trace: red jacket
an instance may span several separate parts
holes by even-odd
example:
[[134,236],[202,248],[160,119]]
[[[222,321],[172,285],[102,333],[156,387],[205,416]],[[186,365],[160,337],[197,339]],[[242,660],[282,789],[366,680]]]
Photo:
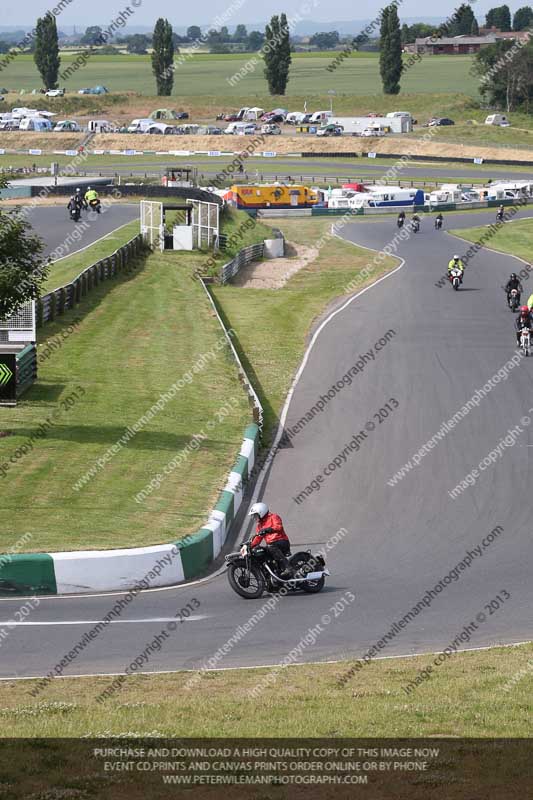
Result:
[[[270,512],[257,522],[256,534],[251,543],[252,548],[260,545],[263,538],[267,545],[273,544],[281,540],[289,540],[284,530],[282,521],[279,515]],[[262,536],[260,532],[265,528],[272,528],[273,532],[266,534]]]

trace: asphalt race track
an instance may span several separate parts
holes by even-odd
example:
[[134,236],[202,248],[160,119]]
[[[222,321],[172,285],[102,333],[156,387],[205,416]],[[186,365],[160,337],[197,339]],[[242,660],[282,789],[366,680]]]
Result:
[[[115,204],[98,215],[93,212],[83,211],[78,229],[80,233],[80,239],[72,241],[69,251],[65,251],[63,255],[69,255],[93,243],[122,225],[139,218],[139,205],[135,203],[127,204]],[[27,218],[34,230],[45,241],[45,255],[47,256],[66,242],[78,225],[70,219],[66,206],[69,198],[65,198],[64,206],[40,206],[29,211]],[[85,227],[80,223],[88,223],[90,227]]]
[[[480,252],[467,267],[463,289],[455,293],[449,285],[436,286],[454,252],[464,253],[469,245],[433,228],[430,219],[423,218],[421,231],[399,246],[402,267],[346,304],[346,298],[336,303],[337,312],[316,339],[289,405],[286,428],[292,427],[364,354],[371,353],[353,379],[277,455],[259,493],[283,518],[294,548],[324,544],[342,528],[346,530],[327,558],[331,575],[322,594],[286,596],[217,662],[219,667],[277,664],[314,628],[316,641],[301,648],[300,662],[360,657],[403,617],[498,525],[504,530],[453,580],[449,576],[433,599],[378,652],[382,656],[441,651],[475,620],[460,649],[531,640],[533,607],[531,511],[533,400],[533,358],[507,369],[507,380],[499,382],[396,486],[386,483],[398,470],[516,354],[513,321],[500,285],[520,264],[511,258],[487,251]],[[125,610],[122,617],[85,648],[63,675],[122,672],[174,615],[194,598],[200,603],[190,620],[180,625],[151,657],[145,671],[200,668],[266,601],[244,601],[232,592],[223,573],[204,582],[142,593]],[[27,621],[13,626],[2,648],[1,677],[45,675],[111,609],[118,595],[42,599]],[[397,232],[394,217],[353,222],[343,229],[346,239],[380,250]],[[455,499],[448,494],[517,424],[523,430],[475,482]],[[357,433],[359,446],[299,504],[294,500],[324,469]],[[462,228],[495,220],[493,212],[445,216],[445,227]],[[21,599],[0,601],[0,628],[12,619]],[[388,341],[377,350],[376,345],[390,329]]]

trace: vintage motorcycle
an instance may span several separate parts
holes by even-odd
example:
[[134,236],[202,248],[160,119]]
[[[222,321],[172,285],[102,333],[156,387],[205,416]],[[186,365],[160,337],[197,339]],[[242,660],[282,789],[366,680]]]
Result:
[[233,590],[242,597],[246,599],[259,599],[264,592],[275,592],[284,587],[291,592],[302,590],[307,593],[313,594],[321,591],[325,583],[325,577],[330,574],[325,565],[325,560],[321,554],[312,555],[310,551],[299,551],[289,557],[289,562],[294,572],[294,576],[287,579],[281,578],[278,573],[278,566],[269,554],[266,548],[260,546],[252,548],[249,540],[241,546],[239,552],[228,554],[225,558],[228,570],[227,574],[229,583]]

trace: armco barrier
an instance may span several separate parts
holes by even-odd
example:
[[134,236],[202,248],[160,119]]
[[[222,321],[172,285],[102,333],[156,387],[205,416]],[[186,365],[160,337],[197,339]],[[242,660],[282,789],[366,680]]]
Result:
[[37,349],[35,344],[30,343],[22,350],[16,354],[17,378],[16,397],[20,397],[25,391],[29,389],[34,382],[37,376]]
[[[305,151],[300,154],[304,158],[368,158],[368,152],[355,151],[345,152],[333,151],[335,152],[317,152]],[[459,157],[428,155],[418,155],[409,158],[411,163],[422,162],[437,162],[460,163],[475,164],[474,157]],[[497,159],[484,159],[481,166],[488,165],[497,165],[530,166],[533,164],[533,157],[529,159],[519,160]],[[376,158],[381,159],[394,160],[398,160],[405,157],[405,154],[389,153],[376,152]]]
[[220,553],[242,502],[244,486],[253,469],[258,449],[259,427],[251,423],[246,429],[238,458],[216,505],[204,526],[197,532],[178,542],[142,548],[96,551],[78,551],[55,553],[8,554],[0,556],[0,595],[4,596],[84,593],[104,591],[135,591],[140,589],[167,586],[195,578],[206,572]]
[[200,281],[221,327],[230,348],[237,367],[238,374],[248,396],[253,412],[253,417],[260,430],[262,430],[263,422],[263,408],[258,396],[244,368],[236,350],[233,342],[225,326],[216,303],[213,296],[209,290],[208,283],[205,279],[200,278]]
[[226,284],[239,272],[241,268],[253,262],[263,258],[264,247],[264,243],[259,243],[241,249],[237,254],[235,258],[223,265],[220,272],[220,280],[222,284]]
[[70,283],[56,289],[40,298],[37,302],[37,326],[39,327],[61,315],[79,303],[83,297],[101,282],[114,277],[125,269],[128,264],[140,254],[143,244],[142,234],[138,234],[129,241],[120,247],[111,255],[88,267]]

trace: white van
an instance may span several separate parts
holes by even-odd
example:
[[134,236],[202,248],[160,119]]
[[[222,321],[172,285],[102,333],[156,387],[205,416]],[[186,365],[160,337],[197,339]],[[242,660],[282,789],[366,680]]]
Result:
[[302,123],[306,116],[305,112],[291,112],[287,114],[286,121],[288,124],[292,124],[296,125]]
[[224,131],[224,133],[228,134],[249,135],[254,134],[256,130],[256,123],[234,122],[229,124],[227,128]]
[[143,119],[134,119],[127,129],[127,133],[144,133],[150,126],[154,124],[154,120],[150,118],[145,118]]
[[36,117],[27,117],[22,119],[20,123],[19,130],[24,131],[34,131],[43,132],[52,130],[52,123],[48,119]]
[[318,111],[313,113],[310,120],[310,124],[321,123],[326,122],[332,115],[332,111]]
[[114,127],[109,121],[105,120],[89,120],[87,126],[87,131],[93,133],[102,133],[111,132]]
[[485,123],[487,125],[493,125],[503,127],[509,127],[510,123],[508,119],[504,114],[497,113],[487,116]]
[[394,112],[390,112],[386,114],[387,119],[388,118],[392,118],[403,117],[410,119],[412,117],[411,116],[410,112],[402,111],[396,111]]

